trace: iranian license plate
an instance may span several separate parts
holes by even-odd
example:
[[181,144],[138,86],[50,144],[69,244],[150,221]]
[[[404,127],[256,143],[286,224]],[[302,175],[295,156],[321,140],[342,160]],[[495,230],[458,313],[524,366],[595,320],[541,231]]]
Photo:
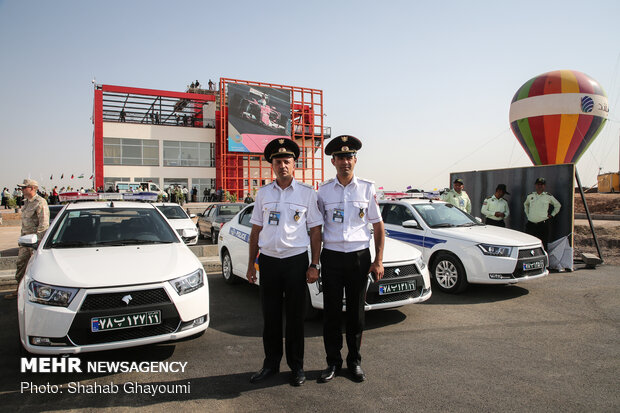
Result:
[[110,316],[108,317],[95,317],[91,318],[91,332],[97,332],[122,329],[143,326],[161,324],[161,310],[156,310],[154,311],[149,311],[131,314]]
[[410,291],[414,291],[416,288],[416,284],[415,280],[410,280],[412,281],[408,281],[386,284],[379,284],[379,295],[383,295],[396,293]]
[[523,270],[526,271],[538,269],[542,269],[544,266],[544,262],[542,261],[537,261],[533,262],[523,263]]

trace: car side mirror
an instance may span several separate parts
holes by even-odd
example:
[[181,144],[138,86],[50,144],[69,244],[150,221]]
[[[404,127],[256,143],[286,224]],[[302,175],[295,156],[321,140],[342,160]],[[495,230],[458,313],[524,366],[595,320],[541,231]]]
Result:
[[415,219],[411,219],[403,222],[402,225],[405,228],[417,228],[419,227],[418,223]]
[[38,243],[38,238],[36,234],[27,234],[29,235],[24,235],[18,238],[18,245],[21,247],[31,248],[35,249],[38,247],[39,241]]
[[196,216],[196,214],[193,214],[193,213],[188,216],[191,218],[195,218]]
[[475,217],[475,220],[480,224],[482,224],[482,219],[479,217]]

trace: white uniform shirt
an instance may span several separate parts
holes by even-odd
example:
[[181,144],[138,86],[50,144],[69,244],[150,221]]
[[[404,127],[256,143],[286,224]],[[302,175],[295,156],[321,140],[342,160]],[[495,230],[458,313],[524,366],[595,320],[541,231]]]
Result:
[[323,220],[317,204],[317,195],[313,188],[307,184],[299,183],[294,178],[290,185],[284,189],[280,188],[275,181],[258,190],[250,223],[262,227],[258,242],[260,253],[275,258],[286,258],[306,252],[310,244],[309,229],[323,224]]
[[320,185],[318,193],[319,208],[323,214],[324,224],[323,247],[330,250],[342,252],[352,252],[361,250],[369,247],[371,236],[369,225],[383,221],[376,198],[374,182],[358,178],[354,176],[351,182],[345,187],[339,183],[337,178],[331,179]]
[[[507,201],[503,198],[497,198],[493,195],[484,200],[483,205],[481,209],[481,213],[486,217],[493,220],[501,221],[509,216],[509,207]],[[495,216],[495,212],[501,212],[505,214],[504,218]]]

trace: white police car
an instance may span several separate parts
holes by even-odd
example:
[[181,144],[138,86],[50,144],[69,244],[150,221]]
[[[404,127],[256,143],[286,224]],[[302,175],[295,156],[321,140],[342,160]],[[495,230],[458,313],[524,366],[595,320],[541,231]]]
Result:
[[[191,220],[196,216],[194,214],[188,215],[184,209],[179,205],[175,203],[154,203],[153,205],[159,209],[169,221],[171,225],[181,236],[187,245],[193,245],[197,244],[198,238],[198,230],[195,223]],[[185,230],[187,236],[183,236]]]
[[[398,307],[407,304],[422,302],[430,298],[431,294],[429,273],[420,253],[416,249],[397,241],[386,239],[384,250],[384,277],[378,282],[374,282],[369,276],[368,289],[365,305],[365,310],[369,310]],[[246,277],[249,249],[249,238],[252,226],[250,220],[254,205],[251,204],[238,213],[235,217],[223,226],[219,235],[218,250],[222,265],[222,274],[227,283],[233,284]],[[308,309],[311,314],[313,309],[323,309],[322,285],[318,281],[308,285]],[[371,242],[370,252],[374,260],[374,246]]]
[[469,283],[490,284],[509,284],[542,277],[547,275],[548,258],[539,239],[524,233],[508,229],[480,224],[476,219],[448,203],[425,199],[403,199],[395,201],[383,201],[379,202],[388,237],[410,243],[421,251],[440,290],[450,293],[463,292]]
[[209,326],[209,294],[208,283],[201,263],[183,242],[181,237],[158,210],[149,203],[109,201],[69,204],[55,220],[40,243],[35,235],[26,235],[19,238],[19,245],[36,248],[18,289],[18,310],[20,337],[22,344],[28,352],[40,354],[66,354],[122,348],[179,339],[203,332]]

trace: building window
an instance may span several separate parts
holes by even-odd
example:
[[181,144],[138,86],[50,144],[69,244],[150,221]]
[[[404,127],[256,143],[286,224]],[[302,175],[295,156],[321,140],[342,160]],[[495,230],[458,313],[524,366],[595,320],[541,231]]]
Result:
[[149,140],[118,138],[104,138],[104,165],[130,165],[159,166],[159,142],[156,140]]
[[215,167],[215,143],[196,142],[176,141],[164,141],[163,162],[163,166],[176,167],[180,166],[197,167]]

